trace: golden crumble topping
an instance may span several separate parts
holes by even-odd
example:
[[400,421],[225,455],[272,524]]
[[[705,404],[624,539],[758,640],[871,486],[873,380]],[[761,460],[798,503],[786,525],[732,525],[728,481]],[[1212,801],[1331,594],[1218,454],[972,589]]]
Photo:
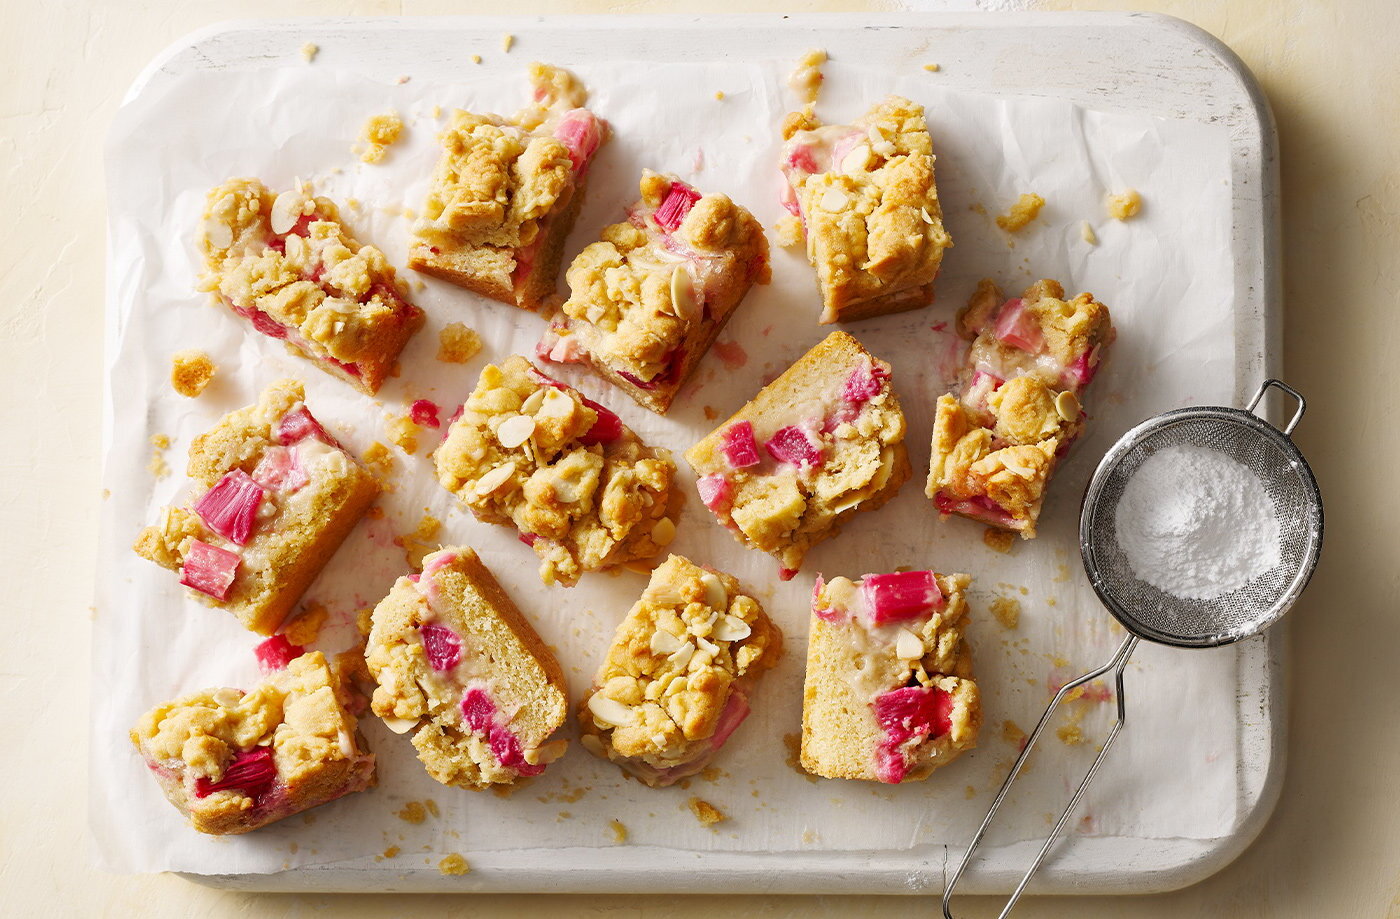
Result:
[[[958,319],[959,333],[974,341],[968,357],[968,367],[984,366],[1003,380],[1020,375],[1035,376],[1052,390],[1078,392],[1097,371],[1102,349],[1112,343],[1115,335],[1108,308],[1087,292],[1067,301],[1060,283],[1045,278],[1028,287],[1018,299],[1022,314],[1011,333],[997,333],[997,310],[1015,301],[1006,301],[996,284],[985,278]],[[1028,343],[1017,336],[1032,335]]]
[[210,357],[203,351],[191,349],[175,352],[172,357],[171,385],[179,395],[191,398],[198,397],[212,379],[216,371],[216,366]]
[[465,858],[458,853],[451,853],[440,860],[438,867],[441,874],[448,876],[461,876],[470,873],[471,867]]
[[674,554],[653,572],[649,585],[618,628],[607,655],[596,676],[594,688],[579,709],[584,744],[591,752],[614,760],[651,784],[666,784],[701,770],[735,724],[735,710],[742,706],[739,720],[747,711],[747,688],[758,674],[774,665],[782,650],[782,637],[755,599],[741,592],[739,582],[729,575],[706,569]]
[[362,127],[359,139],[358,154],[361,161],[367,164],[375,164],[382,161],[389,147],[399,140],[404,126],[401,117],[395,112],[371,116]]
[[784,170],[792,195],[787,207],[802,218],[806,230],[808,257],[816,269],[824,304],[822,323],[924,306],[932,299],[931,285],[937,275],[944,250],[953,244],[944,227],[935,185],[932,145],[922,106],[893,95],[872,108],[863,118],[848,126],[823,126],[809,109],[787,115],[782,126],[785,148]]
[[478,333],[462,323],[454,322],[445,326],[439,333],[439,349],[437,355],[437,361],[453,363],[467,363],[482,350],[482,342]]
[[647,447],[608,410],[537,372],[525,358],[513,355],[499,367],[488,364],[436,455],[439,482],[484,521],[515,526],[540,557],[542,581],[573,585],[583,571],[599,569],[654,555],[675,537],[672,502],[675,466],[665,451]]
[[1142,202],[1140,194],[1134,189],[1128,189],[1121,193],[1109,195],[1107,199],[1107,209],[1110,216],[1121,221],[1125,221],[1139,214]]
[[691,797],[688,802],[688,807],[702,826],[711,827],[728,819],[727,815],[708,802],[697,797]]
[[416,453],[418,446],[418,434],[421,428],[408,416],[391,416],[386,423],[386,435],[388,439],[406,453],[411,454]]
[[1011,207],[1007,214],[998,216],[996,222],[997,226],[1006,231],[1012,233],[1018,232],[1031,222],[1037,218],[1046,201],[1040,195],[1033,193],[1023,193]]

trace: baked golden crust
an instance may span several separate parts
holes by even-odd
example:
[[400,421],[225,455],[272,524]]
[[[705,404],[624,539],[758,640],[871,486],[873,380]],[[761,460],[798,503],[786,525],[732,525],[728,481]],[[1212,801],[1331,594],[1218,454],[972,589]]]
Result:
[[[515,782],[538,772],[564,752],[567,741],[549,739],[568,717],[565,679],[557,660],[477,554],[467,547],[448,547],[425,557],[421,575],[400,578],[374,611],[366,649],[367,668],[377,684],[372,709],[397,733],[413,732],[413,743],[429,774],[444,784],[474,789]],[[484,693],[494,710],[489,727],[471,723],[463,705],[472,690]],[[460,659],[450,667],[428,652],[426,630],[437,630],[436,641],[455,641]]]
[[[845,521],[858,511],[876,509],[891,498],[911,473],[904,442],[905,422],[898,398],[889,382],[889,365],[868,353],[855,338],[844,332],[833,332],[687,453],[686,458],[701,480],[702,497],[720,522],[744,544],[775,556],[788,578],[793,575],[810,547],[837,534]],[[768,446],[774,436],[796,426],[821,460],[816,466],[780,461]],[[757,456],[753,465],[735,469],[726,453],[737,426],[749,425]],[[854,381],[866,381],[858,402],[846,398]]]
[[597,570],[653,556],[673,540],[680,496],[674,489],[675,467],[667,451],[646,446],[608,410],[540,373],[524,358],[516,354],[498,366],[488,364],[434,457],[440,483],[483,521],[514,526],[541,559],[541,579],[546,583],[575,584],[582,571]]
[[395,369],[396,361],[408,339],[424,324],[424,314],[407,300],[407,291],[380,249],[357,242],[339,221],[337,208],[328,198],[312,196],[304,186],[275,195],[257,179],[237,178],[213,188],[208,196],[199,243],[206,263],[200,285],[265,335],[282,339],[294,352],[314,361],[320,367],[372,396]]
[[721,194],[700,194],[675,178],[646,170],[640,182],[641,198],[629,211],[630,221],[605,227],[601,241],[590,244],[574,260],[566,274],[571,293],[538,348],[540,355],[559,362],[583,362],[650,410],[663,414],[753,283],[768,283],[768,244],[761,225],[750,213]]
[[783,121],[784,170],[792,195],[785,203],[804,222],[809,260],[816,270],[823,303],[821,323],[832,323],[922,307],[932,301],[932,285],[940,268],[943,251],[953,243],[943,224],[935,183],[933,149],[922,107],[900,96],[889,96],[850,126],[824,126],[809,109],[789,114]]
[[[218,835],[244,833],[375,784],[374,756],[366,751],[350,709],[350,688],[319,651],[300,656],[247,693],[233,689],[202,690],[147,711],[130,733],[131,739],[160,783],[171,803],[188,817],[197,831]],[[208,785],[237,780],[227,772],[237,760],[262,749],[269,751],[276,776],[258,789],[234,786],[210,790]]]
[[652,786],[669,785],[704,768],[748,711],[747,697],[758,674],[774,665],[782,653],[782,635],[754,598],[744,593],[735,578],[673,555],[653,571],[649,585],[618,628],[592,689],[579,706],[582,743],[591,753],[608,758]]

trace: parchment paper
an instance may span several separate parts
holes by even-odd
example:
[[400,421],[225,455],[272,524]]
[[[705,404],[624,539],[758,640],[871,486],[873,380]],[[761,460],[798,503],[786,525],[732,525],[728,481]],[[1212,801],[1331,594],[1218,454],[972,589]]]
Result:
[[[1122,634],[1091,596],[1074,549],[1078,501],[1094,464],[1118,434],[1147,415],[1183,404],[1230,401],[1234,386],[1228,139],[1223,128],[1088,111],[1060,101],[943,92],[923,72],[893,78],[874,62],[830,63],[818,111],[829,121],[850,120],[887,92],[901,92],[927,106],[947,224],[953,236],[933,307],[849,327],[871,350],[891,362],[908,417],[914,477],[895,500],[812,552],[796,580],[780,584],[772,558],[740,548],[691,495],[673,550],[732,572],[755,592],[788,637],[786,660],[759,687],[752,715],[718,759],[719,777],[668,790],[649,790],[578,748],[509,798],[440,786],[425,775],[409,744],[369,716],[362,725],[379,760],[379,787],[247,836],[220,840],[194,833],[165,801],[126,737],[130,727],[150,705],[205,686],[250,686],[257,678],[251,632],[185,596],[174,575],[134,556],[129,543],[165,502],[185,500],[184,455],[193,437],[283,375],[304,379],[314,413],[356,452],[385,437],[385,422],[415,398],[432,398],[450,415],[488,361],[531,350],[544,321],[431,279],[413,296],[430,318],[403,356],[403,373],[370,401],[195,294],[194,234],[206,189],[232,175],[256,175],[278,190],[300,177],[340,203],[353,233],[404,264],[409,209],[420,209],[437,152],[434,107],[514,112],[527,95],[523,61],[504,58],[493,67],[467,68],[461,83],[382,84],[317,66],[281,61],[260,72],[200,74],[154,84],[122,111],[110,137],[109,423],[95,641],[91,804],[95,838],[108,866],[125,871],[260,872],[325,862],[414,868],[451,852],[617,845],[609,821],[623,822],[631,845],[731,851],[884,850],[966,841],[1053,686],[1105,660]],[[896,788],[806,778],[783,740],[797,734],[811,577],[893,570],[901,564],[974,574],[972,642],[986,711],[980,747],[924,782]],[[1111,307],[1120,337],[1088,397],[1089,432],[1058,471],[1036,540],[1002,555],[984,546],[980,525],[938,518],[922,495],[933,401],[956,373],[959,343],[943,328],[983,275],[1014,293],[1042,275],[1094,293]],[[576,67],[616,134],[597,158],[569,257],[624,214],[644,165],[733,196],[770,227],[779,218],[776,123],[795,103],[783,82],[790,60],[677,66],[653,61]],[[1237,818],[1236,652],[1176,652],[1144,645],[1130,671],[1130,726],[1082,810],[1078,833],[1205,839],[1231,833]],[[331,653],[352,644],[354,612],[376,603],[407,565],[393,538],[414,528],[426,508],[444,522],[441,541],[475,546],[558,654],[578,696],[645,579],[637,573],[587,575],[574,590],[540,586],[534,556],[507,530],[473,521],[433,480],[427,431],[417,456],[399,456],[396,489],[382,498],[383,519],[363,521],[307,596],[333,611],[318,647]],[[560,373],[615,410],[648,441],[682,452],[712,427],[705,406],[724,417],[822,337],[814,279],[801,251],[774,249],[773,285],[751,292],[724,334],[729,362],[712,352],[668,418],[657,418],[590,376]],[[1111,719],[1111,703],[1088,701],[1071,706],[1084,740],[1047,738],[994,839],[1004,842],[1041,835]],[[172,351],[205,348],[220,365],[217,380],[197,401],[176,396],[167,383]],[[363,166],[350,152],[365,117],[395,109],[409,125],[381,165]],[[465,367],[435,361],[439,328],[461,320],[482,332],[485,352]],[[1048,200],[1039,220],[1011,238],[992,219],[1028,190]],[[1104,193],[1128,187],[1142,191],[1144,212],[1126,224],[1105,217]],[[685,807],[690,796],[706,798],[731,819],[703,829]],[[417,826],[395,816],[406,802],[432,799],[440,814]],[[1019,626],[1006,629],[989,610],[996,596],[1020,602]],[[148,471],[155,434],[170,436],[167,477]],[[1082,240],[1082,221],[1092,223],[1098,245]]]

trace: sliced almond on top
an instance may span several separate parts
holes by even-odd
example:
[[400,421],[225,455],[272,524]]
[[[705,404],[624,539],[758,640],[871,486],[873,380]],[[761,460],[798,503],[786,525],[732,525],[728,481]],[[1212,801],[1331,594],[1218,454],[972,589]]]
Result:
[[722,641],[736,641],[749,637],[752,633],[752,628],[746,621],[730,615],[725,615],[718,620],[712,633],[714,639]]
[[550,388],[545,393],[535,414],[545,418],[562,419],[567,418],[574,412],[574,402],[569,396],[558,390]]
[[908,629],[899,628],[896,638],[896,656],[902,660],[913,660],[922,658],[924,651],[924,644],[920,637]]
[[397,734],[404,734],[408,732],[418,725],[419,719],[410,719],[400,718],[393,716],[381,716],[381,719],[390,730]]
[[728,609],[729,597],[723,583],[713,572],[705,572],[699,577],[706,590],[706,604],[712,609],[722,611]]
[[687,641],[675,651],[668,655],[667,660],[679,667],[683,668],[687,666],[696,649],[695,645]]
[[839,188],[831,187],[826,190],[819,201],[819,207],[829,212],[839,212],[845,208],[849,202],[849,197]]
[[492,469],[476,481],[474,489],[478,495],[486,496],[495,493],[508,481],[512,478],[517,468],[514,462],[507,462]]
[[695,295],[693,281],[687,268],[684,264],[677,264],[673,270],[670,283],[670,290],[673,309],[676,317],[684,321],[688,321],[695,316],[698,310]]
[[214,217],[210,217],[205,220],[203,227],[205,239],[211,247],[218,249],[225,249],[232,245],[233,239],[233,228],[228,224]]
[[650,641],[650,650],[656,654],[669,655],[679,650],[686,643],[676,636],[662,630],[658,630],[652,634]]
[[516,415],[507,419],[496,428],[496,437],[502,446],[508,449],[515,449],[529,439],[534,432],[536,427],[535,420],[529,415]]
[[872,152],[870,146],[866,144],[859,144],[846,154],[841,163],[841,172],[848,174],[859,174],[865,172],[872,160]]
[[1079,401],[1072,391],[1063,391],[1055,398],[1055,408],[1060,417],[1067,422],[1074,422],[1080,417],[1081,409]]
[[269,220],[272,231],[277,234],[284,234],[291,230],[302,216],[307,202],[307,196],[299,190],[287,190],[278,195],[274,201],[269,216]]
[[541,388],[536,390],[527,397],[521,407],[520,411],[524,414],[533,415],[541,406],[545,398],[545,392],[554,392],[554,390]]
[[595,693],[590,698],[587,706],[595,721],[611,726],[624,727],[634,724],[636,720],[636,713],[630,708],[617,701],[599,693]]
[[656,522],[651,531],[651,538],[659,547],[664,547],[670,544],[676,536],[676,527],[674,522],[669,518],[664,517]]

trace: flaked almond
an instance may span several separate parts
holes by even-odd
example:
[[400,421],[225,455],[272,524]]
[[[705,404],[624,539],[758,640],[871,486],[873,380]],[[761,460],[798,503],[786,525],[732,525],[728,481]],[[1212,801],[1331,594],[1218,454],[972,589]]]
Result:
[[203,227],[204,236],[209,245],[216,249],[224,249],[232,245],[233,239],[233,231],[231,226],[227,223],[214,217],[210,217],[205,220]]
[[907,628],[900,628],[897,633],[896,640],[896,656],[902,660],[913,660],[921,658],[924,653],[924,646],[921,638]]
[[920,208],[920,215],[923,222],[930,225],[934,223],[933,217],[930,214],[926,208]]
[[686,643],[679,638],[665,631],[659,630],[652,634],[650,641],[650,649],[654,654],[669,655],[677,651]]
[[706,593],[705,599],[706,605],[712,609],[722,611],[727,609],[729,600],[727,591],[722,581],[713,572],[705,572],[700,575],[700,581],[704,585]]
[[830,607],[843,610],[849,609],[856,597],[856,589],[854,584],[850,579],[838,576],[827,582],[824,589],[825,596]]
[[819,207],[829,212],[839,212],[845,208],[849,202],[848,196],[839,188],[831,187],[826,190],[819,201]]
[[865,144],[860,144],[847,153],[841,162],[841,171],[848,174],[858,174],[864,172],[870,164],[872,159],[871,147]]
[[381,716],[381,719],[388,728],[393,732],[401,735],[407,733],[417,726],[420,720],[416,719],[411,719],[401,718],[394,716]]
[[509,481],[516,472],[516,465],[512,462],[507,462],[490,470],[478,480],[475,486],[476,494],[484,496],[493,494]]
[[303,214],[307,200],[306,194],[299,190],[287,190],[277,196],[273,203],[269,216],[270,227],[275,234],[283,234],[289,232],[296,224]]
[[704,638],[696,638],[697,650],[708,653],[712,658],[718,656],[720,648],[712,642]]
[[619,727],[625,727],[634,724],[636,720],[636,713],[630,708],[617,701],[599,693],[595,693],[588,701],[588,708],[595,720],[604,724]]
[[507,419],[496,428],[496,436],[501,445],[508,449],[514,449],[518,447],[531,437],[536,427],[535,421],[530,415],[516,415]]
[[351,759],[355,756],[355,747],[351,736],[348,731],[341,729],[338,732],[338,746],[344,758]]
[[677,264],[673,270],[670,283],[670,290],[673,309],[676,316],[683,321],[688,321],[696,315],[697,309],[693,282],[689,272],[684,264]]
[[583,734],[580,739],[581,745],[589,752],[597,756],[604,757],[606,756],[605,748],[601,740],[597,735],[591,734]]
[[306,259],[310,251],[310,246],[304,237],[297,235],[287,236],[284,252],[288,260],[299,263]]
[[538,408],[535,413],[538,417],[554,419],[566,419],[572,415],[575,410],[575,403],[569,396],[560,391],[552,388],[546,391]]
[[1022,465],[1010,460],[1004,460],[1004,466],[1006,470],[1021,478],[1029,480],[1033,478],[1035,474],[1035,470],[1029,466]]
[[538,747],[524,751],[523,758],[529,765],[546,765],[555,761],[561,757],[567,748],[567,740],[561,738],[546,742]]
[[226,707],[232,707],[237,706],[243,696],[243,693],[235,689],[225,687],[217,690],[212,694],[212,698],[221,706]]
[[683,668],[688,664],[696,649],[695,645],[687,641],[680,646],[677,650],[668,655],[667,660],[671,663],[678,667]]
[[712,634],[715,640],[733,642],[749,637],[752,633],[751,626],[743,620],[731,615],[725,615],[718,620]]
[[533,415],[541,406],[545,398],[546,392],[554,392],[554,390],[538,389],[526,398],[520,409],[521,413],[529,415]]
[[656,522],[651,531],[651,537],[657,546],[664,547],[668,545],[676,538],[676,524],[669,518],[664,517]]
[[1080,417],[1081,409],[1079,401],[1072,391],[1063,391],[1055,398],[1055,408],[1060,417],[1067,422],[1074,422]]

